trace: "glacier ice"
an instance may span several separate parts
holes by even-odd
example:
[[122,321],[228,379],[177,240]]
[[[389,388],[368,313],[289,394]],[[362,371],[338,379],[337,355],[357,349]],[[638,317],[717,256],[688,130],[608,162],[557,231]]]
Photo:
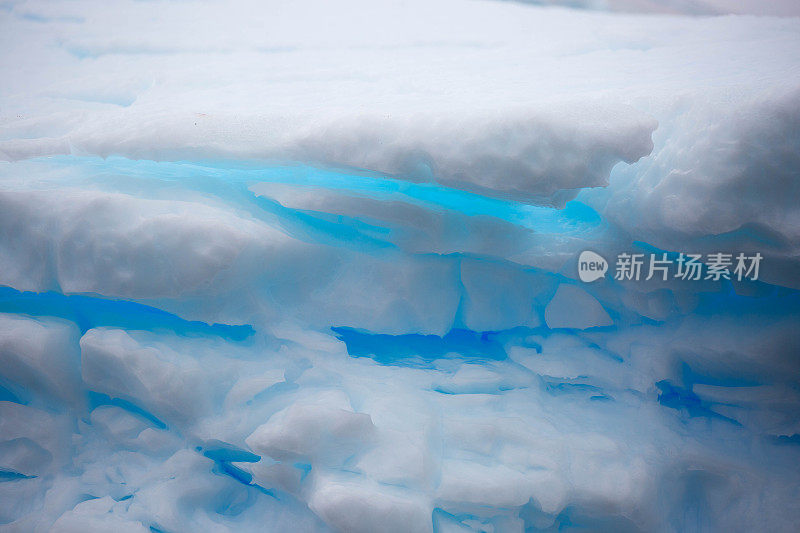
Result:
[[597,327],[612,326],[613,322],[608,314],[597,300],[584,290],[574,285],[560,284],[557,289],[552,299],[544,310],[545,321],[549,329],[565,328],[584,329]]
[[[620,13],[629,9],[673,13],[784,12],[792,6],[726,2],[570,2],[587,11],[488,0],[297,2],[120,2],[15,0],[0,4],[0,73],[0,129],[0,531],[364,531],[793,531],[800,516],[800,328],[800,210],[800,68],[800,19],[745,16],[699,17]],[[613,258],[622,253],[681,253],[762,253],[760,280],[615,280]],[[585,284],[578,279],[577,258],[587,249],[610,261],[606,277]]]

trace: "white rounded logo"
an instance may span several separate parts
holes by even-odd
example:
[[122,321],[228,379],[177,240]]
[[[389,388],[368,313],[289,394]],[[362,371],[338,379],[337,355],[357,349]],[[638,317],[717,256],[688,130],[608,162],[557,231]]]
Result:
[[582,252],[579,257],[578,266],[578,274],[581,281],[586,282],[591,282],[604,277],[608,269],[608,263],[603,257],[596,253],[588,250]]

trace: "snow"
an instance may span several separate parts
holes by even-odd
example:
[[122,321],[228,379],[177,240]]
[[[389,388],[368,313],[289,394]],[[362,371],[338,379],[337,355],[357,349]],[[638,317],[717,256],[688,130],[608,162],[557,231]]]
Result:
[[[0,529],[11,531],[478,531],[599,530],[603,531],[792,530],[797,522],[799,380],[800,154],[800,18],[748,16],[792,12],[785,2],[574,2],[580,9],[486,0],[298,2],[119,2],[14,0],[0,4],[0,342]],[[759,281],[614,280],[615,256],[622,253],[762,253]],[[608,261],[606,276],[586,283],[578,279],[578,257],[587,249]]]
[[585,329],[595,327],[611,326],[613,322],[608,314],[597,300],[584,290],[574,285],[561,284],[550,302],[545,309],[545,319],[548,327],[552,329],[565,328]]

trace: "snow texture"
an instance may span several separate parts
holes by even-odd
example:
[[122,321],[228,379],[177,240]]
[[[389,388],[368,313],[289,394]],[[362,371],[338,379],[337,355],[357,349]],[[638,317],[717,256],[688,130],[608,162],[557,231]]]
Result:
[[[0,1],[0,531],[280,532],[793,531],[800,517],[800,205],[800,18],[747,15],[792,15],[794,4],[710,1],[570,2],[570,8],[486,0],[297,2],[35,1]],[[760,280],[616,280],[613,259],[622,253],[762,253]],[[578,255],[590,249],[610,262],[606,277],[586,284],[578,278]]]

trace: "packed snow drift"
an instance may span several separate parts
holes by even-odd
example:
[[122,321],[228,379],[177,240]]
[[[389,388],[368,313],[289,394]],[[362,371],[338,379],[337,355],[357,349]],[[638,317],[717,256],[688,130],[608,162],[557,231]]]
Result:
[[36,1],[0,1],[0,531],[283,532],[794,531],[800,518],[800,51],[800,18],[748,14],[793,15],[790,3],[666,2],[570,2],[568,7],[488,0],[296,2]]

